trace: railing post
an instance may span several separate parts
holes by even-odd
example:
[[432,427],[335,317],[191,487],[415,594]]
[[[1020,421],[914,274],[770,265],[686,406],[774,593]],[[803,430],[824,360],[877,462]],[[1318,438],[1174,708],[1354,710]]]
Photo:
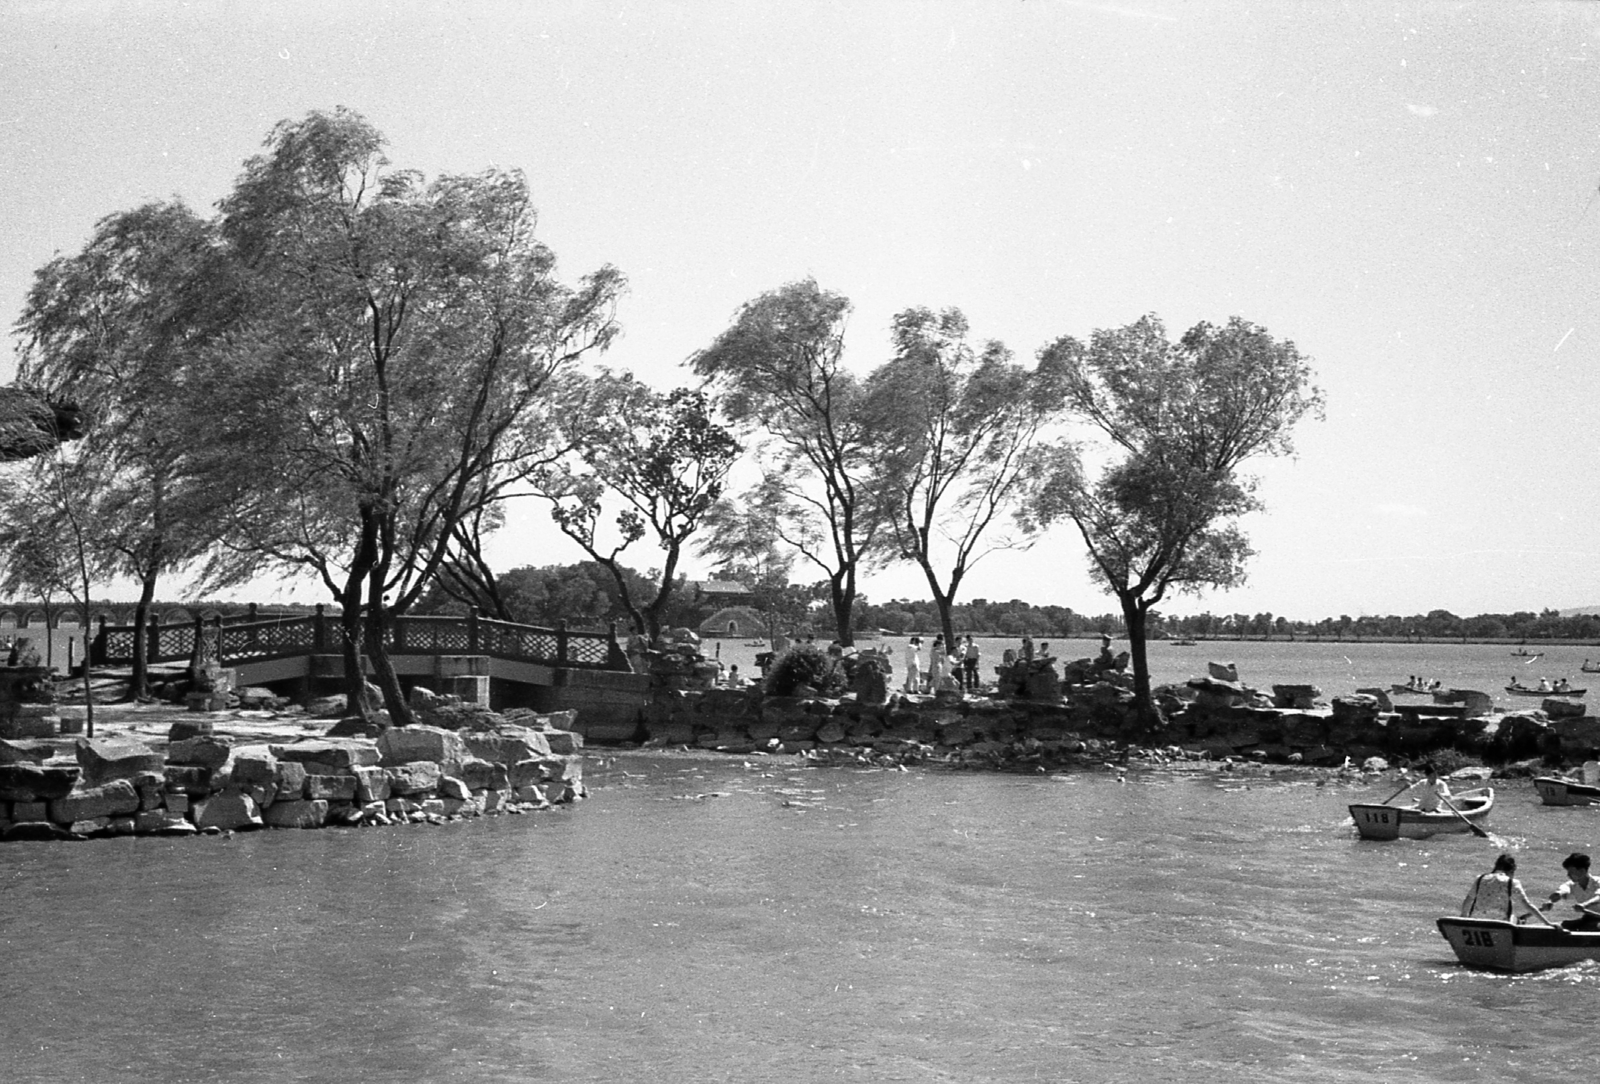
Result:
[[147,638],[145,648],[146,660],[147,664],[155,664],[159,659],[160,613],[151,613],[147,627]]
[[313,643],[315,651],[320,654],[325,652],[327,639],[325,623],[325,604],[317,603],[315,611],[313,634]]
[[190,666],[191,671],[197,672],[204,662],[203,648],[204,642],[204,621],[203,616],[197,613],[194,619],[193,639]]
[[475,654],[479,648],[479,609],[475,606],[469,607],[467,618],[469,651]]
[[213,619],[213,627],[216,638],[216,662],[220,667],[223,663],[223,620],[221,615],[217,614]]
[[568,655],[568,634],[566,621],[563,617],[556,624],[557,654],[557,661],[559,665],[566,666]]
[[99,627],[91,648],[86,645],[86,661],[104,665],[106,649],[108,617],[103,613],[99,616]]
[[253,650],[258,644],[259,631],[257,626],[258,618],[258,603],[250,602],[248,608],[247,642]]

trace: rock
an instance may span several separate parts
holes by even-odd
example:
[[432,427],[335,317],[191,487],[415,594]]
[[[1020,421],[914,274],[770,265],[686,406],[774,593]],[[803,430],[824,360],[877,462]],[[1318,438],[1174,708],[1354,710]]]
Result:
[[370,720],[357,715],[350,715],[340,719],[325,733],[328,738],[346,738],[357,737],[376,738],[389,728],[386,722],[375,718]]
[[521,726],[507,726],[495,731],[479,731],[463,733],[461,739],[472,756],[489,762],[508,766],[522,760],[550,755],[553,751],[546,733]]
[[355,776],[347,774],[336,775],[314,774],[307,774],[303,792],[306,799],[314,801],[352,801],[357,797],[358,781]]
[[275,803],[263,812],[262,821],[268,827],[291,829],[311,829],[323,827],[328,822],[329,804],[326,800],[295,800]]
[[220,768],[228,759],[231,749],[231,742],[206,734],[174,742],[169,742],[166,759],[167,764],[199,766],[213,769]]
[[27,739],[0,739],[0,764],[15,763],[41,763],[51,758],[56,752],[54,744],[48,741],[29,738]]
[[1221,662],[1211,661],[1207,664],[1209,676],[1216,681],[1232,683],[1239,683],[1239,677],[1236,664],[1232,662]]
[[552,729],[545,734],[551,753],[562,756],[575,755],[581,753],[584,745],[584,736],[574,731]]
[[212,735],[214,727],[212,720],[179,720],[172,723],[167,736],[169,743],[183,741],[199,737]]
[[71,792],[81,775],[80,768],[65,766],[49,766],[30,763],[0,764],[0,801],[24,802],[43,801],[62,798]]
[[390,786],[386,771],[382,767],[370,766],[351,769],[351,774],[357,780],[356,799],[363,803],[381,802],[390,796]]
[[468,747],[460,734],[443,728],[427,726],[390,728],[379,737],[377,744],[381,765],[388,766],[404,764],[416,761],[431,761],[435,763],[457,766],[469,757]]
[[235,785],[241,788],[260,786],[276,785],[279,762],[268,746],[256,745],[233,750],[230,777]]
[[279,761],[322,765],[334,771],[345,771],[353,767],[376,765],[380,759],[379,751],[371,742],[342,739],[311,739],[285,745],[272,744],[269,749]]
[[76,787],[64,797],[53,800],[50,804],[50,816],[53,821],[64,824],[121,814],[133,814],[140,810],[140,798],[134,786],[128,779],[115,779],[102,784]]
[[307,778],[309,774],[304,764],[298,762],[277,760],[275,764],[271,783],[276,795],[291,800],[300,798],[304,793]]
[[410,796],[432,791],[436,789],[443,774],[441,767],[437,762],[422,760],[398,765],[386,766],[384,770],[388,780],[391,793],[400,796]]
[[162,754],[139,742],[117,739],[78,740],[76,747],[76,758],[82,768],[84,781],[89,784],[99,784],[114,779],[130,779],[141,772],[152,771],[161,772],[166,764]]
[[305,710],[308,715],[315,718],[331,718],[345,715],[348,701],[343,695],[309,699],[305,705]]
[[192,820],[198,830],[233,830],[262,827],[262,821],[256,802],[248,796],[237,792],[225,792],[194,803]]

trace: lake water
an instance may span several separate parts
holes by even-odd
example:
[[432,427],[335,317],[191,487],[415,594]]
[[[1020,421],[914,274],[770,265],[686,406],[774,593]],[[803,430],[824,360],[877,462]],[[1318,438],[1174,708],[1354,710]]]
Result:
[[[1002,775],[802,768],[785,758],[691,758],[628,753],[590,763],[591,799],[563,812],[425,827],[0,847],[0,1065],[8,1082],[255,1081],[581,1082],[1448,1081],[1549,1080],[1589,1061],[1600,967],[1586,965],[1516,978],[1462,970],[1432,924],[1494,860],[1495,846],[1467,834],[1388,844],[1358,841],[1344,806],[1389,795],[1389,784],[1168,774]],[[1525,782],[1504,787],[1489,826],[1517,849],[1530,890],[1553,889],[1568,850],[1595,848],[1600,811],[1540,807]]]
[[[1472,689],[1490,694],[1502,711],[1539,706],[1537,699],[1507,695],[1503,690],[1513,677],[1534,686],[1542,675],[1553,681],[1565,676],[1574,688],[1588,689],[1593,678],[1596,698],[1600,698],[1600,675],[1581,672],[1584,661],[1600,666],[1600,647],[1580,644],[1520,648],[1503,644],[1415,644],[1297,641],[1204,641],[1189,648],[1158,640],[1149,644],[1148,655],[1153,684],[1179,683],[1205,674],[1208,661],[1235,662],[1242,682],[1268,692],[1273,684],[1314,684],[1328,697],[1348,694],[1365,687],[1387,688],[1416,674],[1426,680],[1439,680],[1448,688]],[[702,644],[702,653],[722,659],[725,667],[735,664],[746,678],[756,676],[755,654],[763,649],[744,641],[709,639]],[[976,638],[982,653],[981,672],[990,680],[1006,648],[1020,648],[1019,638]],[[1050,649],[1053,656],[1070,660],[1098,654],[1099,640],[1053,641]],[[898,672],[906,641],[905,637],[888,637],[858,645],[887,647]],[[1532,659],[1512,655],[1517,649],[1544,653]],[[1114,641],[1113,651],[1126,651],[1126,641]],[[924,663],[931,638],[924,637]]]

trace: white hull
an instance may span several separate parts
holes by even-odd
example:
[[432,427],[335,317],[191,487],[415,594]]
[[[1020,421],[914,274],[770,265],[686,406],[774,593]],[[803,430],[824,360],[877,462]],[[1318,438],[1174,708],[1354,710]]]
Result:
[[1576,932],[1550,928],[1538,923],[1523,925],[1496,919],[1444,917],[1436,920],[1440,932],[1450,944],[1460,962],[1469,967],[1510,972],[1524,972],[1565,966],[1582,961],[1600,959],[1600,932]]

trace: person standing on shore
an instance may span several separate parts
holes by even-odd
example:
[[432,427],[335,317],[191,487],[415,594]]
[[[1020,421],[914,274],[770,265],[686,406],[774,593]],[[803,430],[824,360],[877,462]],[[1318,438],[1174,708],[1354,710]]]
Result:
[[971,634],[966,634],[962,654],[962,664],[963,684],[970,693],[978,690],[980,651]]
[[913,635],[908,642],[904,651],[904,663],[906,672],[903,685],[903,691],[909,693],[920,693],[922,684],[921,647],[921,638]]
[[936,636],[930,651],[929,666],[930,691],[938,691],[949,670],[949,655],[942,634]]

